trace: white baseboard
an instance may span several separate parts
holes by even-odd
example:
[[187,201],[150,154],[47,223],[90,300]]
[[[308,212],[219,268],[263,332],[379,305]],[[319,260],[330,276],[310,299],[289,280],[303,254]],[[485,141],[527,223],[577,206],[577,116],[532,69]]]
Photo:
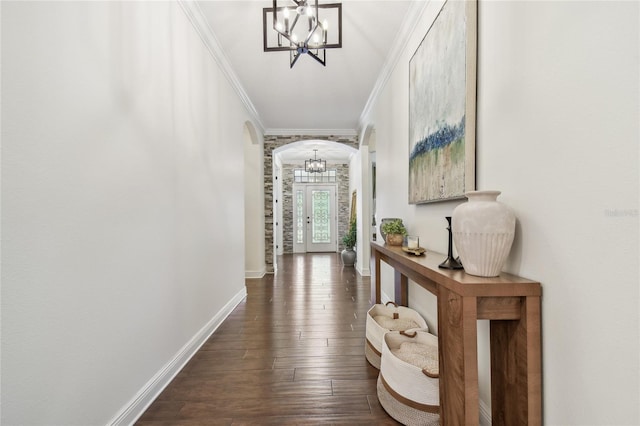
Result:
[[131,425],[138,419],[173,379],[233,310],[246,296],[246,287],[242,288],[197,334],[159,371],[152,377],[134,397],[128,404],[124,406],[112,420],[107,424],[112,426]]
[[381,302],[382,304],[386,304],[387,302],[392,301],[393,303],[393,299],[392,299],[383,291],[381,291]]
[[245,271],[245,278],[248,279],[258,279],[264,277],[266,273],[266,268],[263,267],[261,270],[257,271]]
[[356,264],[356,269],[361,276],[363,277],[367,277],[371,275],[370,269],[368,268],[361,268],[359,264]]
[[479,402],[479,408],[480,416],[479,423],[480,421],[480,426],[491,426],[492,422],[491,414],[491,410],[484,401],[480,399]]

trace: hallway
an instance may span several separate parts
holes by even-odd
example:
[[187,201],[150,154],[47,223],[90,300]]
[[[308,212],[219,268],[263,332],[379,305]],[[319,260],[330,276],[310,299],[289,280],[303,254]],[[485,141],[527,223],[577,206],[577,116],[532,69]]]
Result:
[[342,266],[339,254],[332,253],[285,255],[278,258],[279,273],[246,281],[248,297],[232,313],[138,421],[138,425],[366,425],[394,425],[398,424],[385,413],[377,400],[376,389],[377,370],[367,364],[364,353],[365,317],[369,307],[370,289],[368,277],[360,277],[353,268]]

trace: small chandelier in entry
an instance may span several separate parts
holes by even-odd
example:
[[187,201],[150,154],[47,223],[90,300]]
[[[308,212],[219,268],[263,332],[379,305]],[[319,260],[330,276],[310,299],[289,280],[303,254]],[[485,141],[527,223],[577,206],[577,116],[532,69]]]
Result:
[[317,149],[314,149],[314,158],[305,161],[305,171],[309,173],[321,173],[326,171],[326,161],[317,158]]
[[273,0],[273,7],[263,9],[263,43],[265,52],[276,51],[290,51],[290,68],[292,68],[302,54],[307,54],[326,67],[326,49],[342,47],[342,3],[318,4],[318,0],[284,0],[285,5],[278,5],[278,0]]

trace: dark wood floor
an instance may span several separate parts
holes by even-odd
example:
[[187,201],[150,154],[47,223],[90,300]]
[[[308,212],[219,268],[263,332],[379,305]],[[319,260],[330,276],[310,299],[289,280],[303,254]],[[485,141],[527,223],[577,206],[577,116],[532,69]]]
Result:
[[139,425],[398,425],[382,409],[375,394],[378,371],[368,364],[364,355],[365,317],[370,304],[370,285],[368,277],[360,277],[353,267],[342,267],[339,254],[286,255],[279,258],[279,272],[261,279],[247,280],[247,298],[232,313],[139,420]]

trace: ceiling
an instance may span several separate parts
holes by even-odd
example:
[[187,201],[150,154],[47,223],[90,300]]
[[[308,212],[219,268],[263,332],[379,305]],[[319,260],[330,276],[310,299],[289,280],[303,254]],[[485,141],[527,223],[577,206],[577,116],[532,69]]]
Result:
[[[342,0],[342,48],[327,50],[326,68],[307,55],[303,55],[291,69],[288,52],[263,52],[262,8],[274,6],[272,0],[253,1],[245,0],[224,1],[220,0],[202,0],[197,3],[206,22],[218,43],[239,85],[254,108],[258,124],[266,134],[285,134],[298,133],[324,135],[333,134],[357,134],[361,117],[387,59],[403,28],[403,23],[413,1],[399,0],[374,1]],[[297,154],[289,153],[290,158],[310,158],[316,145],[308,144],[296,147]],[[278,0],[278,6],[294,5],[293,0]],[[340,0],[320,0],[320,4],[338,2]],[[322,151],[319,147],[318,156],[323,157]],[[345,151],[345,158],[351,154]]]

